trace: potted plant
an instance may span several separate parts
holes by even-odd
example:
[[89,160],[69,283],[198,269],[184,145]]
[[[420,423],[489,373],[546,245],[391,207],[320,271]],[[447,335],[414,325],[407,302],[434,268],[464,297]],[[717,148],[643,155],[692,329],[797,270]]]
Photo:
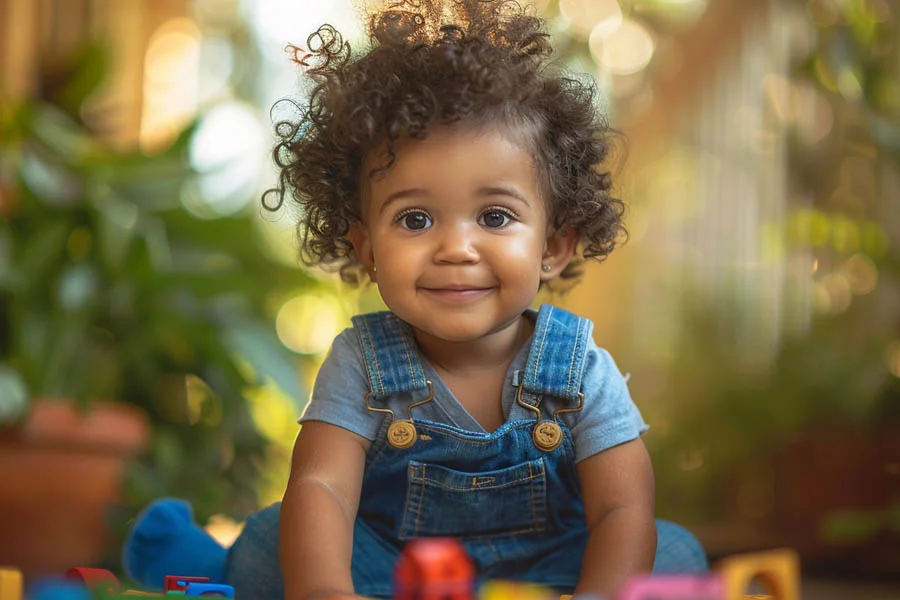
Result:
[[112,549],[110,509],[119,505],[126,517],[154,497],[172,493],[192,500],[201,518],[220,511],[237,515],[254,508],[254,485],[266,443],[248,414],[245,392],[264,381],[274,381],[287,394],[298,399],[303,396],[294,358],[275,337],[270,303],[273,293],[317,285],[301,271],[279,263],[264,252],[253,212],[213,220],[197,218],[180,207],[181,193],[197,174],[185,158],[194,128],[188,128],[167,151],[154,155],[114,149],[76,117],[81,104],[99,80],[100,54],[89,53],[52,86],[53,98],[0,101],[0,412],[0,564],[15,564],[28,576],[102,562]]

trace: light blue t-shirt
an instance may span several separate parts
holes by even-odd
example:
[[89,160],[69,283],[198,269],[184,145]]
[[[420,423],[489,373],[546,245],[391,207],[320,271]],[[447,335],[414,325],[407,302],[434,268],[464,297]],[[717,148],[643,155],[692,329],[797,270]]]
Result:
[[[614,446],[637,438],[648,429],[630,395],[624,378],[609,353],[591,341],[586,348],[586,357],[582,383],[584,406],[581,411],[564,413],[559,416],[570,429],[574,441],[576,462]],[[299,422],[320,421],[341,427],[372,441],[380,430],[385,414],[366,409],[365,396],[369,388],[361,345],[355,329],[347,328],[337,336],[319,372],[309,405]],[[443,423],[474,432],[485,431],[454,396],[428,361],[422,356],[422,364],[426,377],[434,384],[434,400],[414,408],[413,418]],[[504,419],[534,418],[534,414],[517,405],[515,400],[520,378],[524,372],[531,345],[530,338],[519,351],[509,366],[502,392],[502,406]],[[546,419],[558,408],[562,408],[553,397],[543,400],[541,408]]]

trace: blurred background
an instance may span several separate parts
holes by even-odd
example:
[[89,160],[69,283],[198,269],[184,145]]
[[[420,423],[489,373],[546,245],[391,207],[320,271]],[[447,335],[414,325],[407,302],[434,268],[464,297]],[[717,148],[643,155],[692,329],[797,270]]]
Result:
[[[333,23],[358,50],[367,42],[351,0],[0,0],[0,533],[0,563],[17,565],[30,576],[86,564],[119,569],[118,552],[127,523],[148,501],[167,494],[191,500],[199,520],[227,544],[250,512],[281,497],[297,422],[323,354],[353,314],[382,307],[374,289],[350,289],[332,275],[299,268],[291,215],[261,212],[260,197],[276,181],[271,159],[278,99],[301,99],[302,79],[284,46],[300,44],[322,23]],[[617,164],[619,194],[627,203],[630,240],[565,296],[545,298],[595,321],[595,339],[615,355],[651,428],[646,437],[656,467],[658,515],[693,528],[713,556],[784,545],[797,548],[808,574],[897,584],[900,572],[900,3],[889,0],[546,0],[535,6],[547,19],[562,62],[596,81],[612,124],[627,136],[627,158]]]

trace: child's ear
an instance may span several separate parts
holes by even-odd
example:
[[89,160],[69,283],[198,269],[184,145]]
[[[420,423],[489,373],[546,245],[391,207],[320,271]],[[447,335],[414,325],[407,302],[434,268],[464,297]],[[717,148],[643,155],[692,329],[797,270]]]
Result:
[[365,226],[361,223],[352,223],[346,237],[353,247],[358,260],[366,271],[371,281],[376,283],[376,276],[374,256],[368,232]]
[[568,227],[551,230],[545,243],[540,276],[542,282],[550,281],[558,277],[569,263],[574,255],[579,238],[578,233],[574,228]]

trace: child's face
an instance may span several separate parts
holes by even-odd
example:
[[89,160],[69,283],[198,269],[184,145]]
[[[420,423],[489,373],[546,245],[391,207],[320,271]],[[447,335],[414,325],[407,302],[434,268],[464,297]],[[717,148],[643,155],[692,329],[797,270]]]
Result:
[[[432,129],[425,140],[408,139],[397,144],[395,162],[386,172],[364,180],[362,199],[363,222],[353,228],[350,238],[388,308],[420,331],[445,341],[474,341],[515,324],[533,300],[542,281],[557,276],[573,253],[575,236],[558,236],[549,230],[548,211],[531,155],[518,144],[494,131],[476,132],[466,128],[445,126]],[[365,173],[379,159],[380,155],[369,159]]]

